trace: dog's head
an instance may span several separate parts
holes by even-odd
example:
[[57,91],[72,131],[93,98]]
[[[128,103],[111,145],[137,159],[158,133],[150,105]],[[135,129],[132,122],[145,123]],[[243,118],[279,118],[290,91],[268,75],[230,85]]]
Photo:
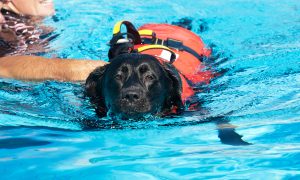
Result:
[[102,117],[106,115],[107,111],[111,112],[111,114],[125,118],[140,118],[147,114],[160,115],[167,113],[173,108],[182,109],[183,105],[181,99],[181,93],[182,89],[180,77],[172,65],[165,63],[160,63],[154,56],[131,53],[133,54],[124,54],[112,59],[110,64],[96,69],[90,74],[86,81],[86,91],[91,100],[96,106],[97,114]]

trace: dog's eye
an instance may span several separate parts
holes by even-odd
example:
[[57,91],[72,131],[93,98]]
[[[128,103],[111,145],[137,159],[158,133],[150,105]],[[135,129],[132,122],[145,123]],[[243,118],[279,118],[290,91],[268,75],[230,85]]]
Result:
[[143,65],[139,68],[139,72],[142,74],[143,74],[149,70],[149,67],[147,65]]
[[152,75],[146,75],[145,78],[145,80],[151,81],[154,80],[154,76]]
[[128,71],[128,67],[124,66],[121,68],[121,70],[123,73],[127,73]]
[[122,75],[118,74],[114,76],[116,80],[122,80]]

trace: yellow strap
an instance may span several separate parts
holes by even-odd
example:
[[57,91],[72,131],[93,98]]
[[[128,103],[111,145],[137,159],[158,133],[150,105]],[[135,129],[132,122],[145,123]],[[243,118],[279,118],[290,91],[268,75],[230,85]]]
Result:
[[142,29],[144,30],[140,30],[138,31],[141,36],[152,36],[153,35],[153,31],[152,30]]
[[138,52],[142,52],[150,49],[163,49],[169,51],[170,51],[170,52],[175,54],[171,49],[165,46],[161,45],[145,45],[147,46],[143,46],[139,48],[138,47]]
[[173,61],[176,57],[176,53],[169,48],[165,46],[161,45],[145,45],[147,46],[143,46],[137,49],[139,53],[140,52],[141,52],[151,49],[161,49],[166,50],[170,52],[171,52],[172,55],[170,61]]
[[120,21],[118,22],[114,25],[113,32],[114,35],[120,32],[121,30],[121,25],[122,25],[124,21]]
[[[120,32],[121,31],[121,27],[124,22],[125,21],[120,21],[118,22],[114,25],[113,32],[114,35]],[[153,31],[151,30],[143,29],[145,30],[140,30],[138,31],[141,36],[151,36],[153,35]]]

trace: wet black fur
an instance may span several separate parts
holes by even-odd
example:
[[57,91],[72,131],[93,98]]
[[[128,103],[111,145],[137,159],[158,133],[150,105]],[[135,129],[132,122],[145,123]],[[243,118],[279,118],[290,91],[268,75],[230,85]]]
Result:
[[[112,77],[107,76],[107,74],[110,74],[109,71],[113,71],[114,69],[119,67],[122,63],[129,60],[134,61],[144,62],[146,63],[150,61],[157,61],[156,65],[156,66],[160,66],[163,72],[162,73],[169,82],[159,82],[162,83],[167,83],[167,95],[163,98],[165,99],[161,106],[160,112],[155,113],[158,115],[168,114],[173,106],[175,106],[179,109],[179,113],[183,108],[181,97],[182,87],[180,78],[178,73],[174,66],[170,64],[166,63],[162,64],[158,62],[155,57],[149,55],[145,55],[133,53],[130,54],[125,54],[115,57],[117,58],[112,59],[110,64],[106,65],[107,66],[100,67],[91,72],[86,81],[85,87],[87,96],[89,96],[91,101],[95,106],[97,115],[100,117],[106,116],[108,109],[106,105],[107,98],[105,94],[105,89],[108,85],[105,83],[113,81]],[[161,81],[164,79],[160,76],[157,81]]]

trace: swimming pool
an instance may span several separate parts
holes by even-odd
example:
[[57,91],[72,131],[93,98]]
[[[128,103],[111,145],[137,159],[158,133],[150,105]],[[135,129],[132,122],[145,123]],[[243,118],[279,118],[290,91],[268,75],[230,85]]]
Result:
[[164,22],[171,23],[183,18],[191,19],[192,30],[201,36],[207,44],[211,44],[220,56],[216,61],[214,69],[227,71],[224,75],[214,80],[199,97],[203,102],[203,109],[209,111],[209,116],[213,117],[225,115],[237,128],[237,132],[242,135],[244,140],[254,144],[249,146],[231,146],[220,143],[217,131],[214,123],[199,123],[202,114],[171,119],[161,119],[151,122],[134,122],[124,123],[119,127],[111,126],[107,119],[102,128],[95,131],[82,131],[78,122],[84,119],[96,119],[93,109],[84,97],[81,85],[49,81],[40,83],[0,79],[0,167],[1,179],[182,179],[212,178],[233,179],[300,179],[300,173],[300,115],[300,5],[297,1],[253,0],[189,1],[180,0],[172,1],[126,1],[118,2],[94,0],[62,1],[56,0],[57,15],[44,21],[47,25],[55,27],[58,38],[49,44],[52,51],[43,56],[57,56],[65,58],[107,59],[107,43],[111,35],[112,27],[116,21],[128,19],[138,26],[150,22]]

